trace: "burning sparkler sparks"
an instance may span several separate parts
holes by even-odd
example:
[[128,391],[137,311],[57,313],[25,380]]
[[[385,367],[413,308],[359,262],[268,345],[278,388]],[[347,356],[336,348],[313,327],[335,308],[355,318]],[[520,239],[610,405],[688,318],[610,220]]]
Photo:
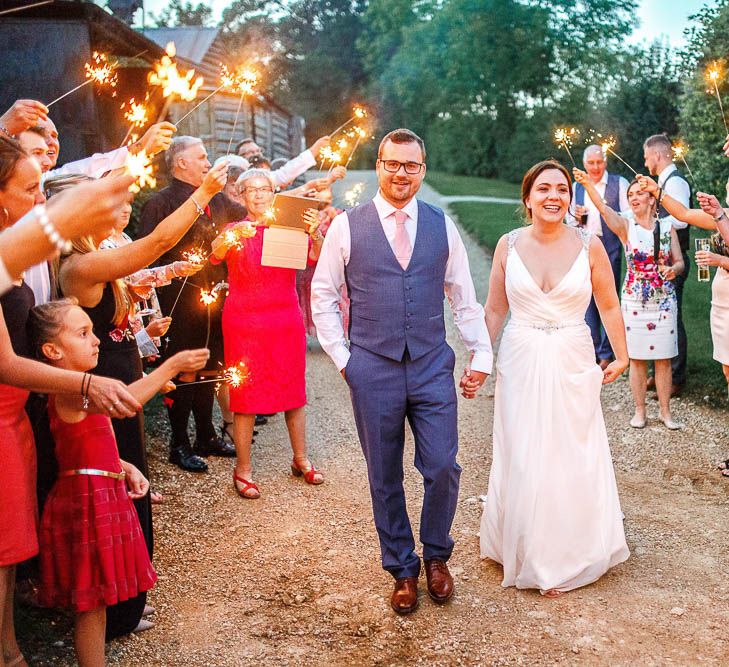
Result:
[[344,203],[351,208],[357,206],[358,203],[361,196],[364,191],[365,187],[364,183],[361,182],[356,184],[350,189],[345,192],[343,196]]
[[[718,87],[718,82],[724,76],[723,65],[720,61],[715,61],[708,66],[705,75],[706,79],[710,86],[712,86],[717,99],[726,133],[729,135],[729,126],[727,122],[720,93]],[[711,90],[707,90],[708,94],[712,92]]]
[[695,185],[695,178],[686,160],[686,155],[688,152],[688,146],[685,145],[682,140],[679,139],[672,145],[673,159],[675,161],[681,160],[686,168],[687,172],[691,177]]
[[167,44],[165,55],[154,66],[154,71],[150,72],[148,79],[151,85],[160,87],[164,98],[168,98],[173,95],[184,101],[191,101],[195,99],[200,88],[204,82],[202,77],[195,78],[195,72],[191,69],[183,76],[178,70],[174,60],[176,53],[174,41]]
[[618,154],[615,152],[614,148],[618,141],[611,135],[607,137],[603,138],[602,135],[597,135],[600,140],[600,145],[604,155],[606,156],[610,153],[628,168],[636,177],[639,173]]
[[273,208],[269,208],[261,215],[266,225],[270,225],[276,223],[276,210]]
[[107,86],[113,89],[116,85],[118,80],[116,71],[118,64],[109,62],[108,58],[104,53],[94,52],[92,58],[92,62],[84,64],[86,80],[82,83],[50,102],[45,106],[50,107],[62,99],[83,87],[92,83],[95,83],[102,87]]
[[563,147],[566,151],[573,165],[573,167],[576,166],[574,159],[570,150],[570,147],[575,137],[579,132],[576,128],[568,128],[557,128],[554,133],[554,139],[558,145]]
[[204,252],[201,248],[194,248],[190,250],[183,252],[182,255],[185,261],[187,261],[198,266],[204,264],[207,259]]
[[237,364],[224,368],[219,376],[209,379],[186,383],[185,386],[189,386],[197,384],[216,383],[220,385],[224,383],[231,387],[236,388],[249,381],[250,377],[250,373],[244,362],[240,362]]
[[147,187],[153,188],[156,187],[156,180],[153,175],[154,171],[150,156],[143,150],[136,153],[128,153],[125,162],[125,168],[130,175],[134,176],[136,180],[129,188],[130,192],[138,193],[142,188]]
[[148,111],[145,105],[148,99],[148,95],[143,102],[137,103],[133,97],[126,103],[122,104],[121,108],[126,110],[123,117],[129,122],[132,128],[138,127],[139,128],[144,127],[149,122]]
[[200,295],[200,300],[205,306],[209,306],[216,302],[218,298],[218,294],[214,291],[209,291],[202,288]]

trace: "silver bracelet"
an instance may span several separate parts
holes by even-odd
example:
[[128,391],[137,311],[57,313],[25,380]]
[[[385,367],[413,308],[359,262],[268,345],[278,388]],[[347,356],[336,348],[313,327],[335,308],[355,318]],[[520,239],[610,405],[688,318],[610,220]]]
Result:
[[55,247],[58,252],[63,253],[69,253],[72,249],[70,241],[63,239],[51,221],[46,211],[45,205],[41,204],[34,207],[35,218],[40,225],[49,242]]
[[190,196],[190,199],[193,203],[199,216],[203,216],[205,213],[204,209],[199,205],[193,196]]
[[720,214],[716,217],[713,218],[715,222],[717,222],[725,218],[726,216],[726,214],[724,210],[722,209]]

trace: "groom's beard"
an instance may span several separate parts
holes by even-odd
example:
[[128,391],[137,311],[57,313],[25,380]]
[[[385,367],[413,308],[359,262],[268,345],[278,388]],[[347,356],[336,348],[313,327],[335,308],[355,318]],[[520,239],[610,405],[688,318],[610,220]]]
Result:
[[407,181],[397,182],[391,180],[383,184],[381,188],[388,199],[395,201],[406,201],[414,197],[419,189],[420,183],[408,179]]

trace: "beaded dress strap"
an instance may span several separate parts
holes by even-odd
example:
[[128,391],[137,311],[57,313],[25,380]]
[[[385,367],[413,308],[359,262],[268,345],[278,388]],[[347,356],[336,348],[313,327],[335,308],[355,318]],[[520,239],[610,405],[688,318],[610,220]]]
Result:
[[511,252],[515,245],[516,240],[520,231],[520,228],[517,228],[510,231],[507,236],[507,246],[508,250],[507,254],[511,254]]
[[585,250],[589,250],[589,248],[592,236],[592,233],[582,228],[578,228],[578,232]]

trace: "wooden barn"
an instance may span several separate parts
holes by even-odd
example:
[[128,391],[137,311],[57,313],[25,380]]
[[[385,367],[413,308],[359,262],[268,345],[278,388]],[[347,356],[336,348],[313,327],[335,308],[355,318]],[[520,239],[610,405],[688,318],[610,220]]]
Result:
[[[129,128],[120,105],[133,97],[140,102],[148,91],[147,77],[153,65],[163,54],[167,41],[175,41],[181,68],[191,67],[206,80],[197,98],[201,100],[219,85],[220,62],[227,62],[216,29],[190,28],[138,31],[94,3],[57,0],[51,4],[29,8],[0,16],[0,41],[4,67],[0,68],[0,108],[7,109],[16,99],[33,98],[48,103],[85,81],[84,64],[90,61],[94,51],[102,52],[119,65],[117,87],[97,90],[94,84],[85,86],[52,106],[49,114],[58,127],[61,138],[60,164],[81,158],[96,152],[112,150],[120,145]],[[270,157],[290,157],[302,151],[303,122],[262,94],[250,101],[244,101],[232,146],[244,136],[254,136]],[[239,97],[220,93],[204,104],[180,125],[180,132],[199,136],[205,141],[212,158],[224,154],[229,144]],[[153,121],[164,108],[164,102],[158,93],[153,93],[147,105]],[[167,117],[173,122],[193,107],[195,103],[173,103]],[[28,0],[2,0],[0,9],[28,6]]]
[[[263,149],[265,155],[271,159],[291,157],[304,149],[304,122],[302,118],[292,115],[264,93],[259,93],[252,98],[245,98],[241,105],[239,96],[221,91],[183,120],[179,127],[180,132],[202,138],[211,154],[216,157],[225,154],[230,146],[231,152],[243,137],[252,137]],[[235,65],[230,59],[222,42],[218,28],[179,27],[143,30],[143,34],[163,49],[170,41],[175,43],[178,62],[193,69],[204,77],[205,82],[197,98],[203,99],[220,85],[220,65],[225,64],[232,69]],[[194,103],[175,102],[170,108],[169,119],[174,123],[193,107]]]

